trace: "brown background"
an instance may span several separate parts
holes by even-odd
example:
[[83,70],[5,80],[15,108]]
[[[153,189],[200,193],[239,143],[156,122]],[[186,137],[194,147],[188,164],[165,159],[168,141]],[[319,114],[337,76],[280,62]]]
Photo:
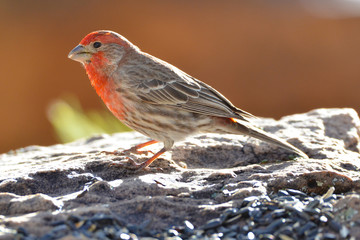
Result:
[[1,116],[0,133],[0,152],[32,144],[48,145],[56,142],[52,128],[46,117],[46,111],[51,101],[68,93],[74,93],[86,109],[102,109],[103,105],[91,87],[84,71],[79,64],[67,59],[68,52],[90,31],[102,29],[110,29],[120,33],[147,52],[171,63],[219,90],[239,107],[256,115],[277,118],[289,114],[302,112],[321,107],[352,107],[359,111],[360,97],[358,93],[360,86],[360,18],[355,16],[319,17],[298,1],[212,1],[208,0],[188,1],[145,1],[0,1],[0,50],[1,87],[0,102]]

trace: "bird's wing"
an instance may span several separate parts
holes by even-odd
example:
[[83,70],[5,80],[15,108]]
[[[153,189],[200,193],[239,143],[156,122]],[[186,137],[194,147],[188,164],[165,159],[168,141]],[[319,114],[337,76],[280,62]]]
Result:
[[126,74],[128,79],[131,79],[132,88],[137,88],[137,96],[143,101],[151,104],[162,105],[167,105],[176,108],[180,108],[191,112],[213,116],[235,118],[247,121],[247,118],[253,118],[253,115],[235,107],[230,101],[217,91],[208,85],[194,78],[175,67],[161,60],[157,59],[157,64],[153,68],[151,63],[144,68],[137,66],[136,71],[128,71]]

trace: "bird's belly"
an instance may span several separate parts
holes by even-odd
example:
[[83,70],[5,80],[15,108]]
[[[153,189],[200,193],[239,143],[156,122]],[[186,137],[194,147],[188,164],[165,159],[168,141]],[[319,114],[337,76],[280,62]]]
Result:
[[213,120],[211,117],[186,111],[179,109],[163,105],[156,105],[145,103],[133,98],[132,96],[119,91],[114,91],[115,87],[113,86],[106,86],[100,95],[109,110],[122,122],[129,127],[155,140],[161,141],[163,142],[167,140],[180,141],[191,135],[197,134],[205,129],[208,131],[212,124]]
[[160,141],[165,141],[170,139],[174,141],[180,141],[191,135],[198,133],[201,129],[201,125],[208,125],[211,123],[212,119],[206,116],[180,110],[170,107],[144,104],[135,111],[133,111],[122,120],[127,126],[153,139]]

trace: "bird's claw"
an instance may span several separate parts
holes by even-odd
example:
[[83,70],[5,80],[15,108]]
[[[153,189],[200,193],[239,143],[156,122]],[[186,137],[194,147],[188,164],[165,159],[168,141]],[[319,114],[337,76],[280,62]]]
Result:
[[125,158],[128,160],[123,160],[120,162],[114,163],[110,163],[110,166],[117,167],[121,167],[126,169],[135,171],[135,172],[143,170],[146,171],[154,170],[159,171],[163,171],[163,169],[158,167],[154,168],[151,168],[145,165],[146,162],[140,163],[135,162],[132,158],[128,157]]
[[132,147],[132,148],[121,151],[101,151],[100,153],[106,154],[109,155],[127,155],[131,153],[136,154],[150,154],[148,153],[155,154],[152,151],[148,150],[141,151],[136,148],[137,147]]
[[128,153],[141,154],[150,154],[148,153],[155,154],[150,150],[139,150],[139,149],[135,147],[130,147],[132,148],[123,151],[123,153],[128,154]]
[[110,155],[121,155],[121,152],[115,151],[102,151],[99,153]]
[[123,160],[119,162],[116,162],[110,163],[110,166],[117,167],[121,167],[130,170],[138,171],[143,169],[145,170],[149,170],[149,168],[147,167],[143,167],[145,166],[144,163],[139,163],[135,162],[132,158],[128,157],[126,157],[126,160]]
[[123,161],[115,163],[110,163],[111,166],[118,167],[122,167],[126,169],[133,170],[137,170],[141,169],[141,164],[136,163],[133,159],[129,158],[128,157],[126,161]]

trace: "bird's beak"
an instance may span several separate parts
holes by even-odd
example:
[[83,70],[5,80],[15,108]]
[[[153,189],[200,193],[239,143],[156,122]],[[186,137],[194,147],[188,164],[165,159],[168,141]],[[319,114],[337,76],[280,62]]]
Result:
[[73,59],[71,60],[77,61],[83,63],[89,62],[92,56],[92,53],[84,46],[80,44],[73,49],[72,49],[68,55],[68,58]]

